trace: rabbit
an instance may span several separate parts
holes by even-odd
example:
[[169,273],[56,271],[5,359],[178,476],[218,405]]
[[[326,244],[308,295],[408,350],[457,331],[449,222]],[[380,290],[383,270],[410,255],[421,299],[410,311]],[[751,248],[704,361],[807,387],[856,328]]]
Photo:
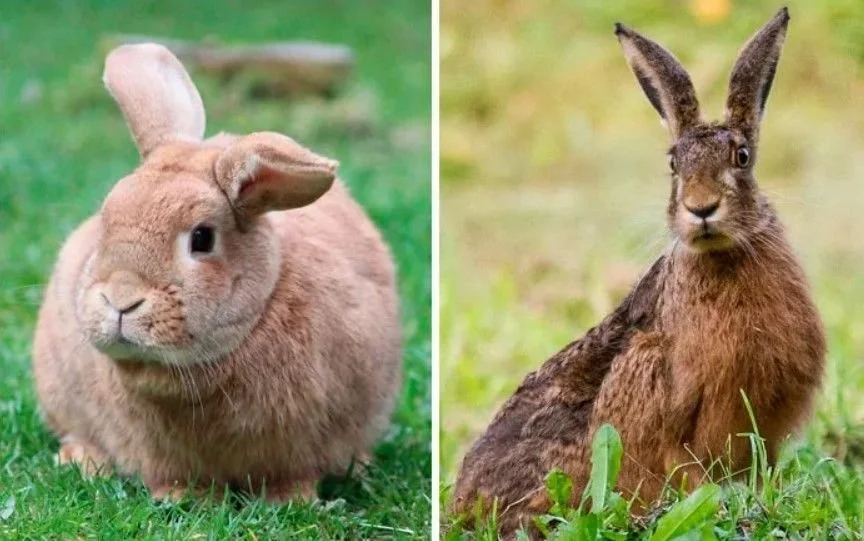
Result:
[[264,131],[241,136],[222,133],[204,141],[205,113],[199,93],[179,60],[165,46],[149,44],[119,46],[106,57],[103,81],[122,112],[143,160],[136,170],[116,183],[97,213],[75,230],[62,248],[40,310],[34,339],[33,366],[37,393],[47,426],[60,438],[59,462],[78,464],[85,475],[118,474],[139,477],[154,499],[193,497],[205,491],[235,488],[274,502],[316,498],[316,484],[323,475],[345,473],[356,462],[368,461],[373,446],[386,430],[401,382],[402,345],[394,262],[382,236],[336,177],[338,162],[317,155],[284,135]]
[[758,155],[759,128],[790,18],[785,7],[744,45],[732,71],[724,121],[709,123],[702,120],[692,81],[676,59],[661,46],[618,22],[614,28],[627,60],[649,100],[667,126],[673,143],[669,152],[672,185],[667,214],[672,241],[616,309],[601,322],[525,378],[463,460],[451,497],[451,511],[471,528],[473,516],[488,514],[497,500],[499,532],[506,538],[522,527],[532,528],[531,518],[550,509],[543,478],[557,467],[573,478],[573,503],[577,506],[590,475],[590,446],[597,428],[608,422],[620,432],[625,452],[616,489],[634,502],[634,515],[659,500],[667,483],[689,490],[726,472],[743,473],[753,464],[749,439],[738,435],[754,431],[742,392],[750,402],[770,462],[775,462],[780,444],[807,421],[821,383],[826,351],[824,328],[810,295],[808,283],[770,202],[757,186],[752,172]]

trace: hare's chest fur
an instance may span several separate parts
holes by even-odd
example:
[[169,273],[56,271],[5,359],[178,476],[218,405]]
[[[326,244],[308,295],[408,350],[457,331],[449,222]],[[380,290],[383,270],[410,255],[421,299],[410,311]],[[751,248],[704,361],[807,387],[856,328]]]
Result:
[[666,286],[662,295],[658,331],[664,335],[669,349],[665,356],[671,369],[674,394],[679,394],[682,388],[697,386],[704,395],[728,395],[730,400],[740,403],[742,390],[750,400],[763,401],[774,397],[791,383],[788,379],[807,375],[805,379],[817,377],[824,353],[824,337],[816,310],[810,299],[803,273],[791,257],[776,256],[786,260],[772,265],[768,254],[763,261],[747,258],[713,259],[689,257],[670,258]]
[[[662,271],[654,321],[630,336],[627,346],[613,362],[602,385],[592,414],[592,428],[609,421],[620,430],[625,446],[636,459],[623,465],[621,486],[633,490],[646,481],[646,470],[658,475],[698,459],[706,463],[725,456],[735,472],[747,467],[751,462],[749,441],[738,434],[753,432],[754,419],[772,460],[781,442],[807,419],[819,383],[825,350],[822,327],[802,273],[790,255],[766,254],[762,260],[703,261],[670,255]],[[783,271],[771,273],[764,262],[784,257]],[[689,477],[700,476],[705,472],[692,470]],[[753,414],[752,419],[742,394],[746,396]]]
[[787,249],[764,253],[759,259],[746,257],[732,258],[670,257],[665,289],[662,294],[657,329],[664,336],[667,395],[666,417],[675,434],[673,444],[686,445],[698,455],[717,455],[727,449],[728,439],[732,441],[732,462],[746,462],[747,442],[735,435],[759,430],[766,439],[769,453],[773,455],[782,440],[799,428],[811,409],[812,399],[819,385],[825,351],[825,339],[818,313],[810,298],[803,272]]

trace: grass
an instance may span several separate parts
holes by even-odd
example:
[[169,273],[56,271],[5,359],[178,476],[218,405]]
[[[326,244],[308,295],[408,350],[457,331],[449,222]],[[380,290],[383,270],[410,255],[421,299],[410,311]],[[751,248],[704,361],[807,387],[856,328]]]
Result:
[[[0,539],[80,538],[117,539],[271,539],[295,536],[312,539],[429,538],[431,517],[430,282],[430,46],[428,2],[291,2],[216,0],[205,5],[191,0],[116,2],[105,0],[56,1],[52,2],[5,2],[0,8],[0,236],[0,502]],[[353,46],[358,61],[355,75],[334,100],[301,99],[292,102],[248,99],[241,83],[225,85],[193,73],[208,109],[209,132],[271,130],[287,133],[317,151],[340,159],[342,176],[386,236],[398,259],[406,349],[404,386],[390,431],[377,450],[375,463],[366,475],[330,480],[323,488],[325,502],[274,507],[237,499],[176,505],[153,504],[138,480],[82,480],[76,469],[53,466],[57,443],[41,424],[30,371],[30,343],[41,294],[56,254],[68,232],[95,210],[114,182],[137,165],[137,154],[117,109],[101,85],[102,37],[115,32],[241,42],[310,38]]]
[[[600,539],[646,539],[652,541],[679,539],[859,539],[861,534],[860,523],[854,519],[860,516],[860,479],[854,474],[850,477],[836,462],[812,457],[799,451],[796,459],[785,458],[780,468],[765,467],[766,448],[757,433],[749,434],[754,452],[754,463],[747,481],[739,483],[724,483],[725,479],[717,479],[715,483],[706,483],[690,494],[669,488],[661,502],[646,514],[634,519],[631,515],[631,502],[614,490],[623,454],[620,437],[611,425],[605,425],[599,429],[592,445],[591,475],[578,507],[571,507],[572,480],[560,470],[552,470],[546,478],[546,488],[553,505],[547,514],[536,518],[535,524],[548,538],[557,540]],[[481,522],[476,538],[495,539],[495,519]],[[457,524],[444,535],[448,541],[464,538]],[[823,528],[813,527],[824,520]]]
[[[781,7],[774,1],[695,0],[673,4],[662,0],[609,2],[522,2],[503,6],[489,0],[465,4],[442,2],[441,67],[442,254],[441,259],[441,482],[446,487],[453,483],[461,458],[525,375],[596,323],[623,298],[636,276],[660,253],[667,239],[664,214],[668,193],[665,152],[669,139],[625,62],[612,31],[614,21],[622,21],[667,45],[690,71],[707,117],[720,116],[731,64],[743,41]],[[864,3],[842,0],[815,3],[788,1],[792,21],[764,122],[756,177],[775,202],[808,274],[829,336],[828,367],[815,415],[801,438],[787,447],[764,487],[740,483],[724,487],[716,511],[705,520],[717,538],[864,538],[864,252],[861,202],[864,197],[864,110],[859,105],[864,86]],[[617,520],[613,509],[599,512],[604,532],[626,532],[632,538],[651,538],[663,516],[680,497],[675,495],[648,521]],[[489,528],[472,535],[455,527],[451,538],[493,538]]]

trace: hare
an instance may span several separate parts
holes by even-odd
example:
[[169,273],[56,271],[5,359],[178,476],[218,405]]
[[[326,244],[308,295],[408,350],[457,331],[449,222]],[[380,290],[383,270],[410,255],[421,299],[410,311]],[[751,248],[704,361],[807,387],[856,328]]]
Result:
[[116,183],[97,214],[79,226],[63,246],[41,308],[35,334],[33,365],[38,395],[47,424],[60,439],[59,462],[77,462],[87,474],[116,472],[139,476],[155,499],[234,487],[277,501],[315,497],[317,480],[328,473],[342,474],[355,460],[364,461],[387,425],[401,381],[401,341],[394,264],[382,237],[336,176],[337,162],[317,155],[282,134],[262,132],[240,137],[223,133],[204,141],[205,113],[199,93],[179,61],[162,45],[142,44],[115,48],[105,60],[104,82],[123,113],[143,160],[136,170]]
[[741,391],[749,400],[770,461],[775,461],[780,444],[806,422],[821,382],[826,346],[824,331],[805,277],[772,206],[758,188],[752,172],[758,155],[759,127],[788,25],[789,14],[784,8],[745,45],[732,71],[724,122],[703,122],[692,82],[677,60],[662,47],[620,23],[614,27],[629,64],[650,101],[665,122],[673,141],[669,154],[672,183],[667,215],[673,241],[611,315],[526,377],[464,459],[453,493],[452,512],[470,519],[479,500],[485,513],[496,499],[501,534],[509,535],[549,507],[543,476],[558,467],[574,478],[574,497],[580,497],[589,477],[591,440],[598,426],[609,422],[619,430],[625,448],[617,489],[637,502],[636,510],[657,500],[667,481],[690,490],[709,477],[746,471],[752,462],[749,439],[737,435],[754,431]]

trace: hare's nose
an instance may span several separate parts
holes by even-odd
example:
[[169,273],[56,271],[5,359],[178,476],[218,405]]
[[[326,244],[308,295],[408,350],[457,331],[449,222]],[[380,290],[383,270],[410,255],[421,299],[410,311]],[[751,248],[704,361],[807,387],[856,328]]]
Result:
[[713,202],[706,205],[695,207],[690,207],[685,204],[685,208],[692,214],[697,217],[702,219],[706,219],[713,215],[720,205],[719,199],[718,201]]

